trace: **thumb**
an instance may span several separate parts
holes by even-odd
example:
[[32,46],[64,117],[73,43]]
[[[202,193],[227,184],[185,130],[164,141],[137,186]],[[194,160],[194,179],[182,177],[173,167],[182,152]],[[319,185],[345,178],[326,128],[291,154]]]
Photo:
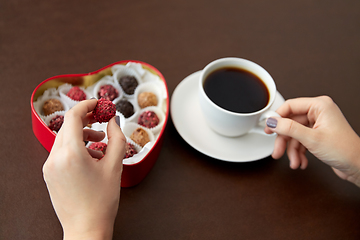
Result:
[[120,125],[120,121],[119,116],[114,116],[109,122],[107,128],[108,144],[104,158],[108,159],[107,161],[111,162],[112,167],[117,167],[121,168],[125,152],[125,147],[126,139],[119,125]]
[[312,129],[305,126],[293,120],[286,118],[271,117],[266,120],[267,130],[269,130],[278,134],[281,135],[293,138],[297,140],[303,144],[305,146],[312,133]]

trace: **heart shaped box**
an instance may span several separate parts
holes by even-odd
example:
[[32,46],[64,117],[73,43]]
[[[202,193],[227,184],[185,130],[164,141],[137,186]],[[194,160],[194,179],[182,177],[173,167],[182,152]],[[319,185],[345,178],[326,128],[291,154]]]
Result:
[[46,89],[57,87],[65,83],[69,83],[69,84],[86,87],[94,84],[103,77],[107,75],[112,75],[111,67],[118,64],[125,65],[130,62],[136,63],[140,63],[144,69],[149,71],[153,74],[157,75],[164,83],[166,92],[166,99],[164,105],[165,117],[165,121],[159,135],[150,151],[147,154],[141,161],[133,164],[124,164],[121,183],[121,187],[131,187],[140,183],[147,175],[155,163],[160,153],[163,140],[163,135],[169,115],[169,100],[166,82],[162,74],[154,67],[144,62],[133,60],[126,60],[122,61],[119,61],[93,72],[86,74],[71,74],[55,76],[45,80],[34,89],[31,98],[31,104],[32,126],[34,134],[46,150],[50,152],[54,142],[56,135],[53,131],[52,132],[39,116],[34,108],[33,104],[44,92]]

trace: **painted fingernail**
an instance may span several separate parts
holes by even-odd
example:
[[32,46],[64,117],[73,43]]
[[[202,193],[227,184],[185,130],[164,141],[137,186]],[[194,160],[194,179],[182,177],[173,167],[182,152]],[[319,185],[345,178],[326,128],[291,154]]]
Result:
[[116,116],[115,119],[116,122],[119,127],[120,127],[120,117],[118,116]]
[[266,122],[266,125],[270,128],[276,128],[278,122],[277,119],[273,118],[268,118]]
[[95,99],[97,99],[95,97],[91,97],[90,100]]

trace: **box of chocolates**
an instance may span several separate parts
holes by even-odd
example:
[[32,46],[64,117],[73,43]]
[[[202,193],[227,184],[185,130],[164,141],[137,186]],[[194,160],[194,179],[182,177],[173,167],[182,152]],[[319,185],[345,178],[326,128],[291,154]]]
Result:
[[[155,67],[141,61],[127,60],[114,63],[96,71],[84,74],[71,74],[55,76],[45,80],[36,87],[32,94],[31,99],[32,129],[35,135],[46,150],[50,152],[57,133],[61,128],[65,113],[81,101],[95,97],[104,102],[98,113],[98,122],[85,127],[92,129],[106,132],[107,123],[106,118],[109,113],[112,117],[117,114],[120,118],[120,125],[126,138],[126,152],[124,156],[121,186],[126,187],[135,186],[143,180],[156,162],[162,146],[163,136],[169,113],[169,102],[167,86],[164,77]],[[107,136],[100,142],[87,142],[86,147],[106,153]]]

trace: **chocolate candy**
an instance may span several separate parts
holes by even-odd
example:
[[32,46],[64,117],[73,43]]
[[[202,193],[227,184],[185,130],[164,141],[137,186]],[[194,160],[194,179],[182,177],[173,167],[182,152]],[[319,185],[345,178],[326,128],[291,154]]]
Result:
[[110,119],[116,115],[116,109],[115,104],[112,103],[112,101],[102,98],[100,99],[99,99],[96,106],[93,111],[93,113],[94,119],[100,123],[104,122],[108,122]]
[[137,155],[137,152],[134,145],[130,143],[126,143],[125,150],[125,154],[124,158],[128,158],[134,156],[136,153]]
[[150,128],[156,127],[159,123],[159,119],[155,112],[151,111],[145,111],[139,116],[138,120],[138,124],[139,124],[145,127]]
[[98,90],[98,94],[99,98],[104,98],[104,99],[112,101],[119,96],[119,92],[118,91],[115,87],[110,84],[106,85],[101,86],[99,92]]
[[130,138],[136,143],[142,147],[143,147],[147,144],[146,143],[150,142],[150,139],[148,134],[145,130],[141,128],[137,128],[131,135]]
[[116,103],[116,110],[120,112],[124,115],[125,118],[127,118],[131,117],[134,113],[134,107],[128,100],[124,99],[123,99]]
[[158,102],[157,98],[155,94],[151,92],[143,92],[138,95],[138,103],[140,107],[140,108],[144,108],[150,106],[155,106],[159,103]]
[[82,101],[86,99],[86,95],[84,91],[77,86],[73,86],[75,87],[72,87],[66,95],[70,98],[76,101]]
[[49,124],[48,127],[53,131],[54,131],[58,132],[60,129],[64,121],[64,116],[62,115],[57,115],[51,119]]
[[134,92],[137,86],[138,86],[138,82],[136,78],[133,76],[124,76],[119,79],[119,83],[122,88],[126,94],[130,95],[134,94]]
[[106,143],[100,142],[93,142],[89,147],[89,149],[97,150],[98,151],[102,151],[104,155],[106,153],[107,145]]
[[65,109],[64,108],[62,104],[59,100],[55,99],[50,99],[46,101],[45,102],[43,106],[43,111],[45,116],[49,115],[57,111],[61,111]]

